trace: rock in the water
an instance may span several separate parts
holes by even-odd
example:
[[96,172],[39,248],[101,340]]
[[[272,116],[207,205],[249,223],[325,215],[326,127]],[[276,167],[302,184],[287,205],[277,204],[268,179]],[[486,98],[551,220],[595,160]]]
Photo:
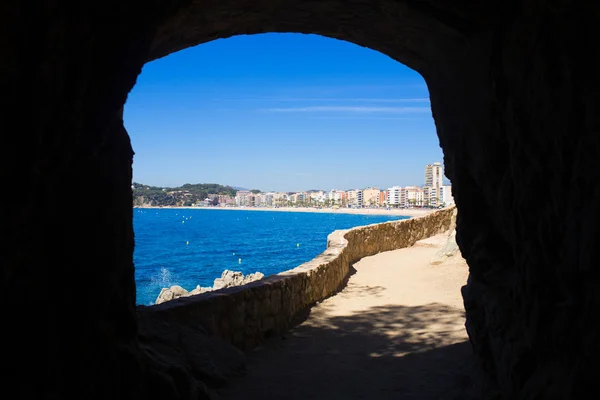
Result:
[[189,292],[180,286],[176,285],[172,286],[169,288],[163,288],[160,293],[155,302],[155,304],[159,304],[181,297],[191,296],[229,287],[240,286],[264,278],[264,274],[260,272],[251,273],[245,276],[239,271],[224,270],[221,277],[214,280],[213,287],[200,287],[199,285],[194,289]]
[[215,278],[213,285],[213,290],[216,290],[232,286],[236,286],[240,285],[243,280],[243,275],[240,271],[236,271],[224,270],[220,278]]
[[250,274],[244,277],[241,271],[235,271],[225,270],[220,278],[215,278],[212,290],[216,290],[229,287],[243,285],[263,278],[265,274],[258,272]]
[[169,288],[162,288],[160,293],[155,302],[155,304],[160,304],[164,302],[180,297],[184,296],[189,295],[185,289],[178,285],[174,285]]
[[213,289],[210,287],[201,287],[199,284],[196,288],[189,292],[189,296],[200,294],[211,291]]
[[242,284],[246,284],[264,278],[264,274],[260,272],[256,272],[248,275],[244,278],[244,283]]

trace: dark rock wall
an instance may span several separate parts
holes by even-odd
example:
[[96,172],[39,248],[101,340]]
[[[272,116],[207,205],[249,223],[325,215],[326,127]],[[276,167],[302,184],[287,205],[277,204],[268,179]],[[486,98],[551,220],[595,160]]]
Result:
[[453,183],[453,191],[458,206],[457,239],[471,270],[469,283],[463,290],[468,321],[467,328],[475,349],[508,398],[583,398],[595,375],[594,361],[598,356],[598,276],[594,266],[598,255],[598,186],[600,170],[595,166],[600,150],[598,52],[595,44],[585,38],[594,37],[599,9],[541,5],[516,9],[506,16],[502,25],[490,32],[472,36],[470,49],[460,54],[465,63],[450,61],[444,67],[425,74],[430,89],[434,116],[445,155],[446,170]]
[[595,375],[594,361],[600,355],[598,351],[598,274],[596,265],[598,256],[598,185],[600,173],[597,163],[600,152],[598,47],[587,38],[597,34],[598,10],[571,7],[556,1],[554,6],[538,4],[520,8],[491,38],[487,105],[490,117],[489,126],[480,132],[480,143],[469,149],[468,145],[448,157],[454,163],[452,180],[458,183],[457,201],[459,208],[458,227],[460,246],[469,263],[471,272],[469,284],[463,291],[468,318],[467,328],[476,350],[484,359],[487,369],[494,373],[503,391],[511,398],[585,398]]
[[346,40],[378,50],[422,73],[429,86],[433,112],[458,208],[457,240],[472,273],[464,292],[470,338],[484,365],[508,398],[573,398],[592,386],[598,350],[598,307],[600,287],[597,269],[599,186],[599,56],[595,40],[599,18],[598,2],[576,1],[517,2],[352,0],[178,0],[75,2],[8,0],[0,3],[0,60],[1,116],[0,176],[4,189],[0,202],[3,312],[5,338],[0,345],[3,378],[24,397],[65,398],[77,392],[80,398],[198,397],[203,389],[192,382],[189,369],[152,356],[138,343],[132,257],[133,241],[130,181],[132,152],[122,121],[122,107],[144,63],[186,47],[231,35],[275,31],[314,33]]
[[131,178],[133,150],[122,122],[122,109],[128,93],[141,69],[152,38],[151,16],[146,15],[141,3],[101,2],[9,1],[0,3],[0,46],[3,54],[0,60],[1,118],[0,170],[3,189],[0,212],[2,272],[1,287],[3,298],[1,355],[3,386],[17,398],[65,399],[70,398],[136,398],[142,373],[137,353],[133,248]]

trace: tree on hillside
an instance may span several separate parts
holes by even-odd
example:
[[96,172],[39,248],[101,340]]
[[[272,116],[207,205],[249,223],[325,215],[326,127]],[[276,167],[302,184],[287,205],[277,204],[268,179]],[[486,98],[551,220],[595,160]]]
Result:
[[237,190],[231,187],[212,183],[204,184],[191,184],[187,183],[180,187],[170,188],[164,188],[141,184],[137,182],[132,182],[134,203],[139,205],[140,201],[156,206],[162,206],[183,204],[196,203],[200,202],[209,197],[209,194],[235,196]]

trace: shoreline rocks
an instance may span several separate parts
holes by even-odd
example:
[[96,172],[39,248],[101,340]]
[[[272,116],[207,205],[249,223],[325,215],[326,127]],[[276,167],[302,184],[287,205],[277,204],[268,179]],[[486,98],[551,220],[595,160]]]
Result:
[[243,285],[264,278],[264,274],[260,272],[251,273],[245,276],[239,271],[224,270],[220,278],[215,279],[212,287],[202,287],[199,285],[193,290],[189,291],[178,285],[174,285],[169,288],[164,288],[163,287],[154,304],[160,304],[181,297],[185,297],[204,293],[230,287]]

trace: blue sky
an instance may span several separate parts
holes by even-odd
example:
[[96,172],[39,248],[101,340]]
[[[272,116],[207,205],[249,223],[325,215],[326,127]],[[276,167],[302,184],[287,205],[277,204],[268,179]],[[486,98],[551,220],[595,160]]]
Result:
[[222,39],[184,50],[145,65],[125,105],[124,121],[135,152],[133,168],[134,181],[157,186],[177,186],[187,183],[214,183],[272,191],[296,191],[314,189],[348,189],[375,186],[383,189],[395,185],[423,185],[425,164],[443,160],[430,109],[429,95],[425,82],[418,73],[378,52],[346,42],[314,35],[292,34],[263,34]]

